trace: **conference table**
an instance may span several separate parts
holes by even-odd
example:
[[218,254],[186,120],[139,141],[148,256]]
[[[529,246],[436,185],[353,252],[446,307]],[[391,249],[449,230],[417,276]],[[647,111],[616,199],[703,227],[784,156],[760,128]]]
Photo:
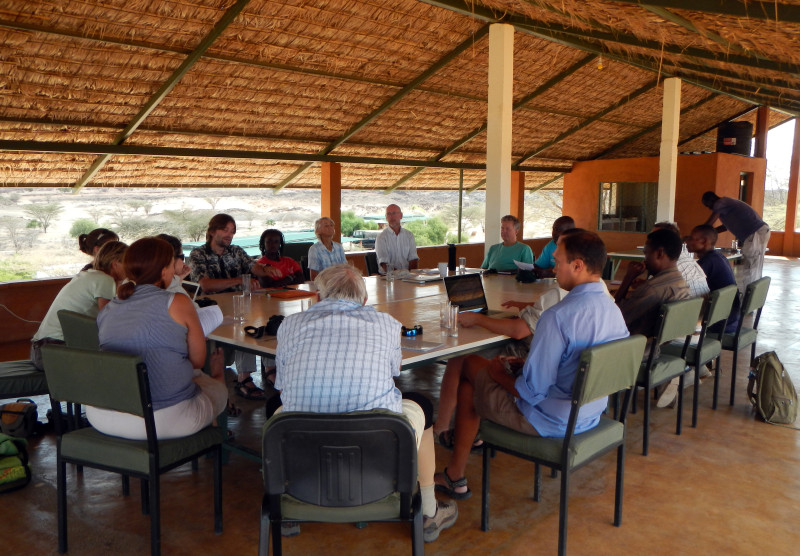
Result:
[[[400,280],[388,281],[383,277],[374,276],[365,278],[367,289],[367,305],[391,315],[408,328],[421,324],[424,333],[416,339],[441,345],[431,350],[403,349],[402,369],[406,370],[429,362],[469,353],[511,342],[507,336],[496,334],[479,327],[459,328],[458,337],[450,337],[440,325],[440,306],[447,298],[443,280],[421,283],[413,283]],[[233,293],[210,295],[219,305],[226,319],[208,337],[210,341],[259,355],[274,356],[277,349],[276,336],[267,336],[257,339],[245,333],[245,326],[264,326],[272,315],[286,316],[307,310],[316,302],[316,297],[293,299],[282,299],[268,293],[253,293],[245,322],[236,322],[231,319]],[[503,312],[502,303],[510,300],[534,303],[542,293],[555,285],[553,278],[525,284],[516,281],[513,275],[486,274],[483,278],[487,302],[490,309]],[[313,292],[313,284],[304,284],[295,289]],[[506,316],[517,314],[516,308],[506,311]],[[369,335],[369,329],[365,328],[364,333]]]

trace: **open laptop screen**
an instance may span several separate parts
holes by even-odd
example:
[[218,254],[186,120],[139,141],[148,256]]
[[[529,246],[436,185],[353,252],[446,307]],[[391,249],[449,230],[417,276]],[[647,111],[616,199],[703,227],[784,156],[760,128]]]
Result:
[[481,275],[477,273],[473,274],[468,274],[449,276],[444,278],[445,285],[449,301],[459,306],[460,312],[469,311],[484,311],[488,309],[487,301],[486,300]]

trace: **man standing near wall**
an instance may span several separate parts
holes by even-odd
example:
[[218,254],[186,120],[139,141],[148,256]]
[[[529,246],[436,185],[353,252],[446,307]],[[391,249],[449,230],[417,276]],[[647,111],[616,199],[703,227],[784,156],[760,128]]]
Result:
[[765,223],[752,207],[741,201],[727,197],[720,197],[710,190],[702,195],[702,204],[713,211],[705,224],[712,225],[719,219],[722,225],[715,228],[718,233],[729,231],[735,235],[742,253],[743,263],[738,284],[739,291],[743,294],[747,285],[760,278],[762,274],[764,257],[770,234],[769,226]]
[[386,215],[387,227],[379,234],[375,245],[375,249],[381,273],[385,274],[389,264],[395,269],[416,269],[418,265],[418,258],[415,241],[413,234],[406,229],[402,228],[401,224],[403,213],[398,205],[392,204],[386,208]]

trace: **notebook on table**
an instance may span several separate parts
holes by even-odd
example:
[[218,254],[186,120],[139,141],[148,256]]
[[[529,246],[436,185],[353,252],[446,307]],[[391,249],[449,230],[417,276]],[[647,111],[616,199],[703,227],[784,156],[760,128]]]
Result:
[[490,310],[487,303],[483,283],[482,274],[466,274],[449,276],[444,278],[445,287],[450,303],[459,306],[459,312],[479,312],[491,316],[507,316],[513,313],[504,311]]

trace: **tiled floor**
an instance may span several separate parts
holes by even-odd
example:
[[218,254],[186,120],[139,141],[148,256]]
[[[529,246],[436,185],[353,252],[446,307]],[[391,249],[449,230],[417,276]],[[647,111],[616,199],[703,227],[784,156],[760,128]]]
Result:
[[[797,554],[800,543],[800,528],[795,524],[800,497],[800,432],[757,422],[745,400],[747,352],[741,352],[736,405],[728,406],[730,354],[724,355],[720,410],[711,411],[711,382],[702,385],[698,429],[685,428],[681,437],[674,434],[675,410],[654,410],[650,457],[641,456],[641,412],[631,416],[625,482],[623,527],[612,527],[614,471],[613,456],[601,460],[576,473],[571,487],[568,551],[572,554]],[[542,502],[532,502],[532,466],[500,453],[492,467],[492,531],[480,532],[480,457],[473,455],[466,473],[475,496],[459,504],[459,522],[425,549],[430,554],[553,554],[556,549],[558,508],[558,481],[545,477]],[[162,483],[163,545],[164,554],[256,554],[261,483],[259,465],[234,454],[224,471],[224,534],[213,535],[209,462],[203,461],[195,474],[187,466],[168,474]],[[149,522],[140,512],[137,488],[128,500],[121,496],[118,477],[88,469],[81,475],[69,470],[70,507],[69,524],[71,555],[148,554]],[[22,491],[0,495],[0,553],[4,555],[56,554],[54,437],[47,436],[30,442],[35,481]],[[800,265],[797,260],[769,259],[764,271],[774,279],[761,321],[758,352],[775,349],[800,386],[800,327],[797,316],[800,305],[792,285],[800,283]],[[349,525],[304,524],[302,535],[284,542],[286,554],[407,554],[410,549],[405,525],[373,524],[362,530]],[[233,420],[232,426],[241,442],[257,448],[264,411],[255,401],[248,403],[244,416]],[[401,387],[429,392],[436,398],[442,366],[430,366],[403,375]],[[438,446],[439,469],[445,464],[448,453]]]

